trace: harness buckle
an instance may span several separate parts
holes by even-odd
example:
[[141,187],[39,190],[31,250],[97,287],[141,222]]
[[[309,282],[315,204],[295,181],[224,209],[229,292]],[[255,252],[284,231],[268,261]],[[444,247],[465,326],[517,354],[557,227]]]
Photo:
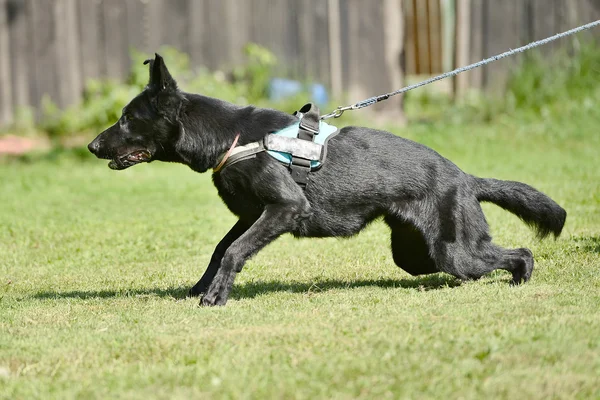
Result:
[[299,128],[310,132],[314,135],[318,135],[319,133],[319,129],[309,124],[304,123],[305,121],[303,117],[300,121]]

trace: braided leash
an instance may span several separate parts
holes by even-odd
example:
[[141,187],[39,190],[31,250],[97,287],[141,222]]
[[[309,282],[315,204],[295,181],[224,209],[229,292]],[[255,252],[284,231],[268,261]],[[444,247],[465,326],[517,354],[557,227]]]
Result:
[[346,111],[351,110],[355,110],[370,106],[391,97],[429,84],[449,77],[455,76],[463,72],[468,71],[501,59],[548,43],[562,38],[571,35],[596,27],[600,25],[600,20],[595,21],[553,36],[541,40],[535,41],[529,44],[500,54],[466,66],[458,68],[454,70],[418,83],[404,87],[404,88],[382,95],[372,97],[348,106],[342,107],[340,106],[330,113],[320,116],[322,120],[334,117],[338,118]]

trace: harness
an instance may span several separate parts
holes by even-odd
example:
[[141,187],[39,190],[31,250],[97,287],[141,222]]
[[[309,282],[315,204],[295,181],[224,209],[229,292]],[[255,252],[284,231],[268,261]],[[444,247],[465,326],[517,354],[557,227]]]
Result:
[[256,157],[256,154],[265,151],[276,160],[287,167],[292,177],[297,184],[304,189],[308,185],[310,173],[322,167],[326,158],[328,141],[338,133],[338,128],[321,121],[318,107],[309,103],[293,114],[299,118],[298,122],[279,131],[267,134],[262,141],[250,143],[246,145],[235,147],[235,141],[230,151],[223,155],[216,172],[241,161]]

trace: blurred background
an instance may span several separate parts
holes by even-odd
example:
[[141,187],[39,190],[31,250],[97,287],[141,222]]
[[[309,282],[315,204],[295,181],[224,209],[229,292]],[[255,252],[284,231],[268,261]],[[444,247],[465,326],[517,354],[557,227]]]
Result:
[[[310,100],[317,102],[325,111],[343,102],[353,102],[399,88],[408,83],[450,70],[600,18],[600,0],[335,0],[0,0],[0,130],[21,136],[36,132],[63,140],[74,133],[97,132],[117,119],[121,109],[147,82],[147,69],[141,62],[159,51],[183,89],[225,99],[240,104],[268,105],[291,112]],[[519,101],[530,102],[541,85],[556,84],[557,77],[535,69],[559,65],[558,57],[571,65],[582,50],[582,42],[589,43],[587,51],[593,53],[593,40],[600,32],[596,30],[548,45],[526,55],[495,63],[418,91],[417,98],[433,91],[456,101],[482,92],[485,98],[507,99],[510,92]],[[407,109],[399,95],[370,109],[402,125]],[[538,62],[514,85],[514,72],[523,66],[525,58]],[[528,85],[521,94],[514,92]]]

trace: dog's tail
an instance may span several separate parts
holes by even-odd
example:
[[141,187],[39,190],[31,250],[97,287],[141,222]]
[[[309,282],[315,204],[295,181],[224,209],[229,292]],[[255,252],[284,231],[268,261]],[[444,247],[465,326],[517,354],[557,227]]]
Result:
[[475,178],[477,185],[477,191],[476,196],[479,201],[484,201],[491,202],[516,215],[530,226],[536,229],[539,238],[543,238],[553,233],[555,237],[559,236],[565,223],[566,217],[566,211],[549,197],[530,186],[519,182],[482,178]]

